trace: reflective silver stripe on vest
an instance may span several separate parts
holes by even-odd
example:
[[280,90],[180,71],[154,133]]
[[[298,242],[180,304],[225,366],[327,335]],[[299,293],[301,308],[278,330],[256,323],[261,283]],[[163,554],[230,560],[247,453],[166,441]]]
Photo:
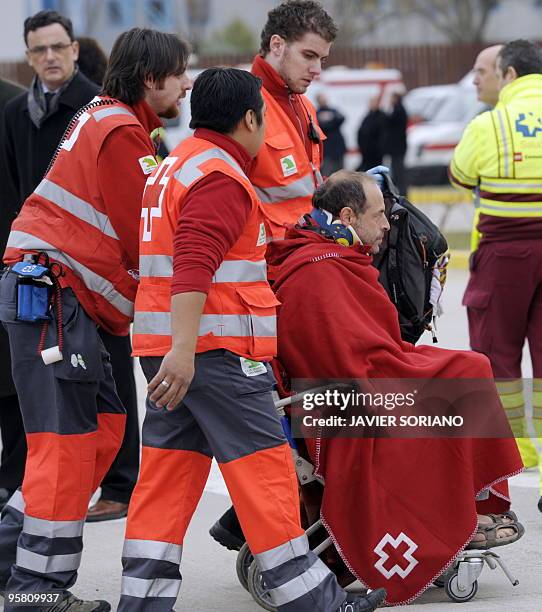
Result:
[[56,184],[44,178],[35,190],[35,193],[49,200],[62,209],[99,230],[111,238],[118,240],[118,236],[111,225],[109,218],[104,214],[96,210],[92,205]]
[[78,570],[81,560],[82,553],[59,555],[54,555],[48,556],[35,553],[17,546],[16,559],[16,566],[44,574],[49,573],[73,571]]
[[174,175],[175,179],[179,181],[184,186],[188,188],[205,173],[198,167],[203,163],[212,159],[218,159],[227,163],[236,172],[242,177],[248,180],[245,174],[237,162],[228,154],[223,150],[219,148],[212,148],[188,159]]
[[124,576],[122,578],[121,594],[127,596],[142,598],[140,599],[153,597],[166,598],[177,598],[181,584],[181,579],[177,580],[171,579],[146,579]]
[[199,332],[199,337],[212,332],[215,336],[250,337],[272,337],[276,336],[276,316],[236,315],[216,315],[204,314],[201,318]]
[[267,266],[265,260],[255,262],[246,260],[230,260],[222,262],[212,279],[212,283],[234,283],[267,281]]
[[25,232],[16,231],[12,231],[9,236],[8,242],[7,246],[13,248],[44,251],[48,252],[50,257],[66,265],[81,277],[87,288],[99,294],[114,307],[127,317],[132,318],[134,305],[129,299],[125,297],[116,290],[111,282],[97,274],[73,258],[66,255],[60,252],[52,245],[37,237]]
[[505,411],[507,418],[512,419],[523,418],[525,417],[525,413],[524,408],[505,408]]
[[509,171],[508,148],[508,144],[506,130],[504,125],[504,121],[500,110],[496,111],[498,117],[503,145],[504,161],[504,170],[505,176],[509,176]]
[[[222,315],[204,314],[201,318],[198,336],[203,336],[212,332],[215,336],[240,337],[276,337],[276,316],[234,315]],[[133,334],[164,335],[171,336],[171,316],[169,312],[150,312],[140,311],[135,313]]]
[[32,517],[25,514],[22,532],[26,534],[49,538],[65,537],[69,538],[73,538],[82,536],[84,524],[85,520],[71,521],[53,521]]
[[[515,203],[511,202],[504,204],[488,204],[486,199],[481,201],[480,208],[482,213],[486,209],[500,211],[505,211],[513,213],[520,212],[538,212],[542,213],[542,206],[537,205],[532,207],[516,206]],[[541,199],[542,201],[542,194]]]
[[[265,261],[231,260],[222,262],[212,279],[213,283],[235,283],[267,281],[267,266]],[[173,261],[171,256],[165,255],[140,255],[139,262],[140,277],[161,278],[171,278],[173,274]]]
[[276,203],[288,200],[312,196],[315,190],[314,180],[311,173],[287,185],[282,186],[268,187],[263,188],[255,186],[256,193],[262,202],[269,204]]
[[542,183],[526,183],[522,184],[515,182],[512,178],[511,182],[505,183],[499,183],[483,180],[481,180],[480,185],[480,189],[488,188],[505,189],[508,191],[512,192],[516,190],[522,190],[529,189],[542,190]]
[[277,567],[295,558],[305,555],[309,550],[309,546],[307,537],[304,533],[302,536],[287,542],[273,549],[254,555],[258,562],[259,566],[262,571],[267,571]]
[[325,578],[331,573],[321,560],[317,559],[315,563],[305,572],[280,586],[269,590],[269,593],[275,606],[280,606],[285,605],[305,595],[320,585]]
[[96,111],[92,113],[92,117],[98,122],[108,117],[115,115],[127,115],[135,119],[136,118],[134,114],[128,110],[122,107],[111,107]]
[[166,561],[177,564],[180,564],[182,553],[182,546],[172,543],[157,541],[126,539],[124,545],[122,555],[125,558],[138,558],[160,560]]
[[173,261],[171,256],[165,255],[140,255],[139,260],[139,269],[140,277],[171,278],[173,274]]
[[9,506],[14,509],[23,514],[25,510],[25,503],[22,494],[21,490],[16,490],[11,497],[5,506]]

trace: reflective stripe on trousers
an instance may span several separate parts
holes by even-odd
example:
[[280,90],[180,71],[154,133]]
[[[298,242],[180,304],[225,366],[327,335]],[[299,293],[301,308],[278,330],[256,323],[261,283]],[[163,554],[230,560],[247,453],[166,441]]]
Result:
[[[84,524],[84,520],[72,521],[55,521],[41,519],[25,515],[25,504],[21,490],[17,490],[7,503],[2,514],[2,531],[0,531],[0,544],[3,549],[6,543],[2,536],[3,531],[7,523],[11,523],[18,532],[17,537],[8,539],[17,541],[15,564],[18,568],[41,574],[52,574],[76,571],[80,564],[83,546],[82,537]],[[27,549],[27,545],[33,549]]]
[[179,569],[182,553],[182,546],[172,543],[147,540],[126,539],[122,553],[123,571],[121,594],[124,601],[131,601],[127,609],[144,609],[144,602],[134,600],[144,600],[150,598],[160,598],[160,609],[169,610],[173,607],[181,586],[181,577]]
[[327,566],[310,550],[306,535],[302,535],[275,548],[255,555],[255,559],[259,566],[262,573],[262,578],[275,606],[282,612],[294,612],[298,610],[313,609],[336,610],[344,598],[344,593],[336,583],[336,579]]

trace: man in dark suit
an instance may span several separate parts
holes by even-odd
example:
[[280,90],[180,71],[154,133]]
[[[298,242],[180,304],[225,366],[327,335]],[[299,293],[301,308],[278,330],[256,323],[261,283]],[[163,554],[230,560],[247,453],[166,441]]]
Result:
[[[2,366],[0,370],[0,433],[2,437],[2,451],[0,461],[0,510],[11,496],[12,491],[18,487],[22,480],[26,453],[26,444],[25,437],[21,433],[23,429],[16,391],[11,378],[9,345],[7,335],[4,329],[0,325],[0,362]],[[24,88],[0,78],[0,117],[7,102],[12,98],[24,92]],[[11,223],[12,215],[7,213],[2,202],[0,206],[0,249],[2,253],[6,245]],[[0,133],[0,143],[3,138]]]
[[[0,202],[2,225],[6,225],[6,239],[12,222],[25,200],[39,184],[46,172],[57,145],[76,112],[92,100],[99,90],[99,86],[87,79],[78,68],[79,43],[75,40],[71,21],[55,11],[39,11],[24,22],[27,61],[35,73],[30,89],[7,102],[0,123]],[[125,440],[118,456],[102,484],[102,499],[90,514],[89,520],[105,520],[125,515],[139,469],[139,434],[135,383],[130,355],[131,349],[129,337],[116,337],[102,332],[101,336],[111,356],[113,372],[120,397],[128,413]],[[24,433],[17,403],[8,406],[2,401],[0,424],[3,437],[24,442]],[[23,447],[22,462],[20,452],[17,458],[18,465],[10,467],[10,474],[17,475],[1,488],[5,488],[4,497],[8,496],[21,484],[24,471],[25,451]],[[0,376],[9,378],[9,369],[4,367]],[[0,245],[2,254],[6,245],[3,241]]]

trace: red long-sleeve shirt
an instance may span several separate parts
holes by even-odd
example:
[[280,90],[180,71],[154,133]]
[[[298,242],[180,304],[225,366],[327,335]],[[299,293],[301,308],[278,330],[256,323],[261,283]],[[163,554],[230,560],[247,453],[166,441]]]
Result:
[[[250,196],[244,187],[236,180],[219,172],[212,172],[190,189],[183,204],[182,213],[178,221],[173,243],[174,251],[172,289],[172,295],[194,291],[208,293],[213,276],[227,253],[239,239],[250,214],[252,206]],[[252,158],[243,146],[230,137],[208,129],[197,128],[193,136],[212,142],[230,154],[246,173]]]
[[149,149],[148,135],[156,128],[162,125],[161,121],[146,101],[142,100],[131,106],[144,131],[137,126],[123,126],[112,131],[104,141],[97,158],[98,175],[98,188],[110,221],[119,239],[124,255],[126,269],[137,269],[139,265],[139,225],[141,217],[141,199],[148,176],[143,172],[138,160],[152,153]]

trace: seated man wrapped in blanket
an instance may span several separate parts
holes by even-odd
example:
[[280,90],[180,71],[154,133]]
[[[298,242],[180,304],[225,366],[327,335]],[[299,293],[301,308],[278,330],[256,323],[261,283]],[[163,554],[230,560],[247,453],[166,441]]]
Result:
[[[478,426],[476,437],[465,435],[383,436],[317,437],[307,441],[318,474],[325,480],[321,516],[348,569],[369,588],[386,587],[390,604],[407,603],[419,595],[447,568],[464,548],[488,548],[517,541],[525,531],[510,508],[507,479],[522,470],[522,463],[497,393],[488,359],[479,353],[415,345],[402,341],[396,309],[378,281],[378,272],[371,262],[389,228],[382,195],[376,181],[368,174],[338,171],[316,191],[313,201],[314,210],[304,223],[288,229],[285,240],[271,243],[267,259],[278,271],[274,289],[281,304],[278,319],[278,358],[291,379],[313,380],[316,384],[323,379],[420,379],[420,385],[436,381],[451,392],[464,414],[478,417],[484,429],[496,424],[504,434],[483,433]],[[460,392],[468,379],[476,380],[477,392]]]

